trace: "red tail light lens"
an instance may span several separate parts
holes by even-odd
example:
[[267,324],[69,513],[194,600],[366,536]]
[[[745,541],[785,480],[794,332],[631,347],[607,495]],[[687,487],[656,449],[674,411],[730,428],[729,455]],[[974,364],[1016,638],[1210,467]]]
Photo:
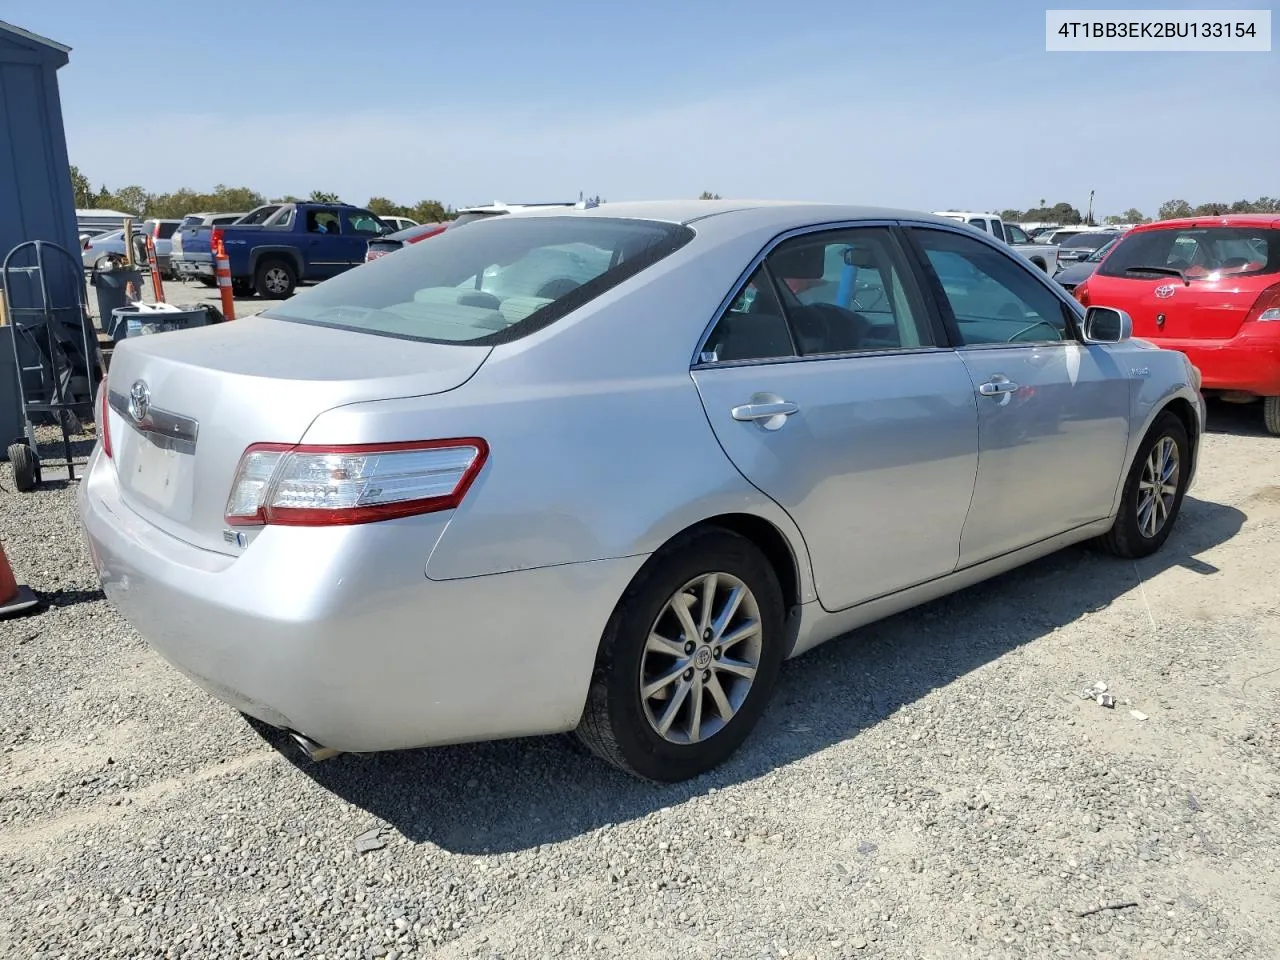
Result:
[[1088,281],[1086,280],[1078,285],[1074,290],[1072,294],[1077,301],[1087,308],[1090,305],[1088,295]]
[[258,525],[323,526],[367,523],[457,508],[488,457],[488,444],[481,438],[454,439],[383,444],[324,446],[312,445],[254,444],[244,452],[237,470],[225,511],[225,521],[232,525]]
[[216,256],[218,252],[223,246],[223,230],[219,227],[212,227],[210,234],[210,249],[212,254]]
[[1246,317],[1246,322],[1257,321],[1280,321],[1280,282],[1263,290],[1249,311]]
[[113,457],[109,423],[108,381],[104,376],[99,389],[99,396],[98,431],[104,454],[109,458]]

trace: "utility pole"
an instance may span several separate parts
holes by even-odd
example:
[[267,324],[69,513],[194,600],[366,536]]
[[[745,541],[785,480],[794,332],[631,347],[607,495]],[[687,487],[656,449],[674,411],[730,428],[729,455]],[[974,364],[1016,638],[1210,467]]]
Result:
[[1094,225],[1092,213],[1092,210],[1094,198],[1094,192],[1092,189],[1089,195],[1088,210],[1085,221],[1086,225],[1092,226]]

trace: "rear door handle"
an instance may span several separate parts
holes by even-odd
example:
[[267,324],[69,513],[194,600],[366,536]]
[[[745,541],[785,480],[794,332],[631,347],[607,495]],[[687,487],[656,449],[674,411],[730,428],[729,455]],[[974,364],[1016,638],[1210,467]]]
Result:
[[1007,378],[997,376],[979,386],[979,393],[983,396],[994,397],[1015,392],[1018,388],[1018,384],[1008,380]]
[[799,411],[799,406],[792,402],[782,401],[754,403],[733,407],[731,411],[732,418],[741,421],[755,421],[768,420],[781,416],[789,416]]

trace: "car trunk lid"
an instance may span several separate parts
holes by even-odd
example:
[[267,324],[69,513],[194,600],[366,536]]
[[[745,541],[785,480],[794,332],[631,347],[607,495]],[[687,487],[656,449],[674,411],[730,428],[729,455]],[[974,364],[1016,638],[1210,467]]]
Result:
[[109,373],[112,451],[124,502],[143,518],[173,536],[208,550],[235,553],[223,517],[236,468],[246,447],[256,442],[297,443],[319,413],[349,403],[447,392],[466,382],[487,358],[491,348],[424,343],[253,316],[225,324],[127,339],[116,348]]
[[1214,280],[1192,280],[1188,285],[1175,276],[1147,276],[1125,277],[1101,276],[1096,272],[1088,281],[1090,303],[1127,310],[1133,320],[1133,335],[1149,340],[1230,339],[1237,334],[1250,307],[1261,289],[1255,278],[1225,278]]

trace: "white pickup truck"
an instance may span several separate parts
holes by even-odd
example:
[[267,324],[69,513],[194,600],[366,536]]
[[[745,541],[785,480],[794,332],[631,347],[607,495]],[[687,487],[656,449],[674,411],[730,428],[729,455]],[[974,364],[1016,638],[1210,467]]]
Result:
[[1053,276],[1058,270],[1058,251],[1055,245],[1034,243],[1023,229],[1013,224],[1005,224],[998,215],[963,211],[936,211],[935,215],[944,217],[966,223],[993,236],[1009,245],[1013,250],[1041,269],[1049,276]]

